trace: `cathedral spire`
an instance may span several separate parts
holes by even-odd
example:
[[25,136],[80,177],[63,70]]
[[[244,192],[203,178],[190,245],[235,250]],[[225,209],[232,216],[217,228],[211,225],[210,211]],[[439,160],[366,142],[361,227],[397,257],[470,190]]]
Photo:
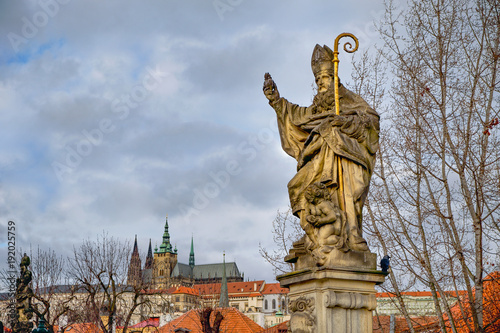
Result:
[[189,266],[193,269],[195,265],[195,257],[194,250],[193,237],[192,235],[191,244],[191,249],[189,259]]
[[132,256],[140,254],[138,252],[137,238],[137,235],[135,235],[134,247],[133,248]]
[[151,238],[149,241],[149,246],[144,269],[151,269],[153,266],[153,256],[152,251]]
[[230,307],[229,306],[228,288],[227,281],[226,273],[225,258],[225,253],[224,251],[223,258],[223,273],[221,287],[219,305],[219,307],[226,308]]
[[160,247],[159,253],[166,253],[166,252],[170,253],[174,253],[172,246],[170,242],[170,237],[168,229],[169,228],[168,223],[168,215],[167,213],[165,224],[163,236],[163,241]]
[[164,232],[163,237],[163,243],[170,244],[170,237],[168,229],[169,229],[168,222],[168,214],[167,214],[165,222]]
[[137,235],[135,235],[135,239],[134,244],[133,251],[131,255],[130,261],[128,269],[127,280],[127,284],[136,286],[141,284],[142,280],[141,262],[138,249],[137,240]]

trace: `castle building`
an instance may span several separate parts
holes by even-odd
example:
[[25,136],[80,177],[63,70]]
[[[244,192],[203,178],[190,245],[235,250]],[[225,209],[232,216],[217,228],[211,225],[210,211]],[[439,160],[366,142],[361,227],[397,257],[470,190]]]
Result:
[[150,289],[166,289],[177,286],[186,286],[190,287],[196,284],[221,283],[224,276],[228,282],[242,282],[244,279],[244,274],[240,272],[235,262],[195,265],[194,241],[192,236],[188,264],[178,262],[178,250],[171,245],[170,238],[168,220],[168,215],[165,222],[164,231],[160,247],[155,247],[154,254],[151,248],[151,241],[150,239],[148,252],[145,263],[144,268],[141,269],[141,261],[139,256],[136,237],[132,254],[129,266],[127,283],[130,285],[137,285],[141,282],[152,287]]

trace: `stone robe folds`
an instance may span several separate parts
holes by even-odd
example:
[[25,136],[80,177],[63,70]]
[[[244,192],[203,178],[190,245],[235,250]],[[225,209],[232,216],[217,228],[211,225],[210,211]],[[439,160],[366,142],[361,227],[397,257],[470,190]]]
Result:
[[347,216],[348,234],[356,233],[361,236],[362,208],[368,192],[369,184],[375,161],[375,154],[378,149],[379,116],[361,97],[341,86],[339,87],[340,115],[336,115],[334,104],[328,112],[315,113],[316,106],[302,107],[281,98],[269,104],[276,110],[282,147],[284,151],[297,160],[297,173],[289,182],[288,187],[291,205],[294,215],[300,218],[300,211],[306,209],[307,202],[304,196],[305,191],[308,186],[319,181],[328,187],[333,203],[340,207],[338,167],[338,157],[340,157],[343,175],[345,204],[344,210]]

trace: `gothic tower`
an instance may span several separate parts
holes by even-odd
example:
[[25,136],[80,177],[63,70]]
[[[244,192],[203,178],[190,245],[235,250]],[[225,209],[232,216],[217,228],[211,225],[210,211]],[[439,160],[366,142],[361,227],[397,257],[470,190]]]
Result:
[[149,241],[149,246],[147,255],[145,263],[144,269],[152,269],[153,267],[153,257],[152,253],[151,238]]
[[170,240],[170,236],[168,230],[168,215],[167,215],[164,229],[163,240],[159,250],[155,247],[153,262],[153,284],[156,289],[165,289],[169,287],[171,273],[177,262],[177,248],[173,249]]
[[150,238],[149,243],[148,251],[147,255],[144,268],[142,274],[143,282],[148,285],[151,284],[153,275],[153,256],[152,251],[151,240]]
[[136,235],[133,249],[128,270],[127,280],[127,284],[133,286],[138,286],[142,284],[142,283],[141,260],[139,255],[137,243],[137,235]]

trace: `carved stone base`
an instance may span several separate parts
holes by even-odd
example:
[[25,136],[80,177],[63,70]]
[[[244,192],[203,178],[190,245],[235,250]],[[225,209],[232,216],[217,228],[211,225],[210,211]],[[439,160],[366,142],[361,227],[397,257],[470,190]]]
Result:
[[[323,267],[327,267],[348,268],[356,270],[358,269],[371,270],[376,270],[377,264],[377,255],[368,251],[351,251],[345,252],[334,249],[329,253],[327,255]],[[285,261],[289,263],[294,263],[295,271],[299,271],[305,269],[317,266],[317,260],[312,256],[310,252],[306,251],[304,242],[305,236],[302,239],[294,243],[292,248],[289,253],[285,258]]]
[[[375,285],[383,283],[386,274],[376,270],[376,253],[350,251],[346,253],[338,251],[331,253],[328,264],[321,267],[303,267],[312,262],[308,260],[308,254],[304,253],[296,257],[296,271],[278,276],[277,278],[282,287],[288,287],[290,291],[289,295],[290,303],[289,307],[292,313],[289,328],[292,333],[314,332],[319,333],[372,333],[372,311],[376,308]],[[338,266],[331,265],[335,261],[339,262]]]

